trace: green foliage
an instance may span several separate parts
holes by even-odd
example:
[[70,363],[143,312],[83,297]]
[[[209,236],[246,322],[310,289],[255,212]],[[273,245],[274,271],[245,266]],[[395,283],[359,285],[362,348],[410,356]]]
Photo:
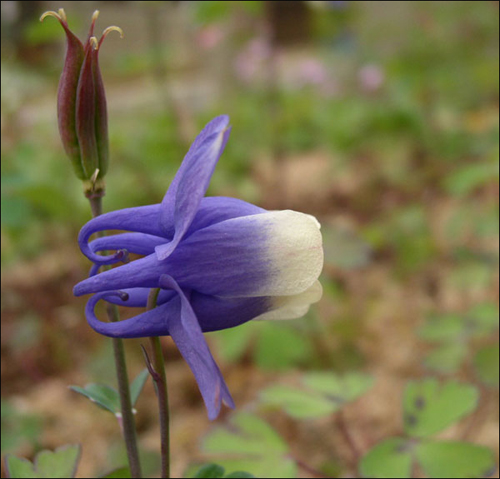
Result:
[[328,399],[323,396],[307,391],[302,391],[291,387],[280,385],[276,385],[266,389],[260,393],[260,398],[263,404],[272,406],[282,408],[291,416],[298,419],[304,419],[322,417],[327,416],[336,411],[339,407],[337,403]]
[[480,380],[487,384],[498,388],[499,384],[499,345],[487,346],[479,350],[474,357],[474,365]]
[[146,383],[149,376],[149,371],[145,367],[136,377],[132,382],[130,386],[131,403],[134,407]]
[[[120,414],[121,408],[119,394],[117,390],[111,386],[93,383],[89,383],[83,388],[76,386],[70,386],[70,389],[86,397],[103,409],[109,411],[115,415]],[[143,369],[134,380],[130,386],[131,402],[132,406],[134,406],[149,376],[148,369]]]
[[428,378],[420,381],[413,381],[408,384],[403,399],[403,417],[407,438],[390,438],[382,441],[365,454],[360,463],[360,470],[363,477],[386,478],[411,478],[415,462],[429,477],[442,478],[486,477],[495,467],[494,453],[488,448],[464,442],[434,440],[430,436],[440,432],[475,409],[478,399],[478,392],[475,387],[454,381],[450,381],[440,384],[435,378]]
[[471,412],[476,408],[479,397],[478,391],[474,386],[456,381],[448,381],[441,384],[436,378],[427,378],[420,381],[413,381],[409,382],[404,393],[403,404],[405,432],[410,436],[419,438],[430,436],[444,429]]
[[303,376],[303,381],[307,389],[303,390],[281,385],[272,386],[261,393],[260,398],[264,404],[274,406],[283,407],[287,413],[293,417],[300,419],[316,418],[326,416],[335,412],[346,403],[353,401],[362,395],[372,386],[373,380],[370,376],[357,373],[349,373],[342,376],[326,372],[318,372],[316,373],[308,373]]
[[33,463],[25,459],[21,459],[11,455],[6,457],[6,466],[9,478],[70,478],[75,477],[77,465],[80,459],[81,449],[79,445],[72,445],[70,446],[64,446],[53,451],[44,450],[37,454]]
[[411,478],[412,456],[412,452],[411,447],[405,439],[401,438],[390,438],[379,443],[370,450],[362,459],[360,466],[360,470],[363,477],[382,478]]
[[434,371],[445,373],[452,373],[458,370],[458,369],[467,355],[467,346],[461,342],[456,342],[454,343],[446,343],[428,353],[424,361],[426,367]]
[[493,451],[485,447],[464,442],[450,441],[427,441],[418,445],[415,451],[415,456],[420,466],[428,477],[437,478],[473,478],[488,477],[495,469],[495,459]]
[[201,467],[192,478],[220,478],[224,477],[225,470],[224,467],[220,466],[216,464],[208,464]]
[[12,451],[24,443],[36,444],[41,432],[41,422],[40,418],[33,414],[21,414],[12,403],[2,398],[1,405],[1,449],[2,453]]
[[89,383],[83,388],[76,386],[70,386],[70,389],[88,398],[98,406],[116,415],[116,414],[120,412],[120,403],[118,391],[110,386],[93,383]]
[[197,471],[195,475],[190,477],[197,478],[251,478],[256,477],[251,474],[244,472],[240,471],[236,471],[229,474],[225,474],[225,468],[217,464],[208,464],[203,466]]
[[303,362],[312,355],[311,344],[309,338],[297,330],[295,330],[283,324],[267,323],[263,323],[266,325],[262,329],[256,344],[255,357],[255,361],[260,368],[267,370],[284,370],[294,365]]
[[433,315],[418,332],[419,336],[426,341],[440,344],[426,356],[425,362],[426,366],[433,370],[445,373],[453,373],[458,369],[467,355],[470,346],[473,340],[488,338],[498,327],[498,307],[492,303],[482,303],[477,305],[464,315],[455,314]]
[[257,477],[293,478],[296,474],[296,466],[294,462],[289,456],[288,446],[278,434],[265,422],[251,413],[241,412],[232,415],[231,427],[227,429],[219,427],[210,432],[203,442],[203,451],[228,470],[238,470],[247,471]]
[[495,468],[495,461],[493,452],[488,448],[464,442],[450,441],[437,441],[429,440],[418,442],[401,438],[391,438],[381,442],[371,449],[363,458],[360,465],[360,469],[363,477],[384,478],[412,478],[412,469],[415,461],[428,477],[437,478],[473,478],[488,477]]
[[490,161],[479,163],[474,163],[470,165],[465,165],[457,169],[449,176],[445,180],[445,187],[450,194],[458,196],[466,196],[476,189],[494,181],[498,183],[499,173],[499,167],[498,158],[494,161]]
[[101,477],[105,479],[126,479],[131,478],[131,475],[130,470],[128,466],[124,466],[126,467],[117,468],[99,477]]
[[263,322],[250,322],[235,328],[217,332],[221,355],[228,361],[235,361],[242,357],[253,346],[255,361],[260,368],[267,370],[283,370],[306,361],[313,356],[313,350],[310,338],[299,330],[300,325],[295,321],[290,321],[277,323]]

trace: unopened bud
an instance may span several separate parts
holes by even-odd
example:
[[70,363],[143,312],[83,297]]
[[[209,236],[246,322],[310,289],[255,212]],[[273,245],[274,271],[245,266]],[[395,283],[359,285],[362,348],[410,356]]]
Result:
[[94,27],[99,11],[94,12],[87,40],[84,44],[70,31],[64,10],[60,8],[58,12],[46,12],[41,17],[41,22],[48,16],[56,17],[65,31],[67,40],[67,48],[65,61],[59,84],[57,109],[59,130],[63,146],[72,163],[77,176],[84,181],[84,188],[87,195],[102,195],[104,190],[103,178],[107,171],[109,160],[109,149],[106,100],[104,87],[98,61],[99,48],[107,34],[112,31],[118,31],[122,37],[124,33],[117,27],[109,27],[105,30],[99,41],[94,35]]

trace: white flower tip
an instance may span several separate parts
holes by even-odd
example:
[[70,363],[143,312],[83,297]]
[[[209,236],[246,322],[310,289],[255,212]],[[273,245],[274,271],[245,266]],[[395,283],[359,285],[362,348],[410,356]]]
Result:
[[321,299],[323,292],[321,284],[317,279],[308,289],[303,292],[296,295],[286,296],[278,296],[272,299],[272,310],[265,313],[254,319],[256,320],[286,320],[299,318],[303,316],[308,312],[310,305],[316,303]]
[[313,216],[289,210],[272,212],[266,215],[269,223],[267,234],[268,253],[272,268],[269,287],[273,295],[293,295],[301,293],[310,288],[319,276],[323,267],[323,248],[319,222]]

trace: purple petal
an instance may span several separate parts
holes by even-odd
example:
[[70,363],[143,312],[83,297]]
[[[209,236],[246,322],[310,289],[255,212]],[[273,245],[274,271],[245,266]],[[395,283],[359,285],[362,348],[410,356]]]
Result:
[[[129,289],[120,290],[124,293],[128,295],[128,299],[124,300],[117,296],[105,297],[106,301],[120,306],[131,307],[141,307],[143,308],[147,306],[148,297],[151,289],[145,288],[133,288]],[[161,289],[157,299],[157,305],[161,305],[172,299],[176,295],[173,291]]]
[[85,294],[117,290],[140,287],[145,288],[155,288],[159,287],[159,279],[162,274],[166,274],[165,266],[156,259],[156,253],[145,257],[90,277],[77,284],[74,288],[73,292],[75,296],[80,296]]
[[[113,255],[103,256],[95,254],[98,250],[112,249],[129,250],[127,246],[119,244],[120,235],[115,236],[116,240],[113,246],[93,248],[88,245],[89,238],[96,232],[110,230],[121,230],[138,232],[158,237],[163,237],[165,242],[171,240],[174,234],[174,227],[173,223],[165,229],[160,230],[159,226],[160,204],[130,208],[104,214],[92,219],[81,229],[78,240],[82,253],[99,266],[113,264],[123,259],[125,255],[119,252]],[[186,235],[187,236],[198,230],[231,218],[244,216],[266,212],[263,209],[251,204],[235,198],[225,197],[209,197],[203,198],[197,213]],[[100,238],[90,244],[94,245],[107,244],[108,239]],[[138,254],[149,254],[154,251],[142,252],[130,250]]]
[[125,250],[131,253],[142,255],[148,255],[154,253],[154,248],[159,245],[165,243],[165,238],[142,233],[124,233],[122,234],[112,235],[99,238],[90,242],[89,246],[92,252],[96,253],[100,251],[111,250]]
[[169,287],[179,295],[165,304],[132,318],[114,323],[101,322],[95,315],[95,305],[101,299],[107,299],[114,296],[125,297],[125,292],[107,292],[94,295],[86,305],[86,316],[89,323],[94,330],[101,334],[112,337],[130,338],[152,336],[171,335],[179,350],[194,374],[211,420],[215,419],[219,414],[222,402],[234,409],[234,403],[220,371],[212,356],[194,312],[186,296],[172,278],[165,275],[162,279],[162,286]]
[[[203,198],[195,217],[184,238],[186,238],[196,231],[229,219],[258,214],[267,212],[265,210],[252,204],[236,198],[216,196],[218,197],[207,197]],[[174,231],[172,228],[172,237]]]
[[219,298],[221,297],[209,296],[193,291],[190,298],[192,307],[195,312],[203,332],[215,331],[235,327],[251,320],[267,312],[272,308],[273,300],[271,297]]
[[211,121],[198,136],[185,157],[179,169],[162,202],[162,207],[160,223],[165,232],[173,222],[175,229],[174,237],[171,242],[157,247],[158,259],[163,260],[167,258],[180,242],[190,226],[198,210],[201,201],[205,194],[217,162],[223,151],[230,134],[228,126],[229,120],[228,116],[220,116]]
[[196,379],[208,412],[209,419],[213,420],[218,416],[222,402],[234,409],[234,403],[220,371],[211,354],[195,314],[188,299],[175,281],[170,276],[163,276],[161,280],[162,287],[174,289],[178,294],[180,299],[180,311],[181,321],[169,320],[169,331],[180,352],[189,365]]
[[79,233],[78,241],[82,253],[95,263],[99,265],[106,265],[113,264],[123,259],[125,255],[122,251],[113,255],[103,256],[97,254],[93,252],[88,243],[89,238],[96,232],[108,230],[122,230],[138,232],[158,236],[162,236],[158,223],[160,204],[124,209],[98,216],[86,223]]
[[126,301],[126,292],[113,292],[107,291],[93,296],[88,302],[86,306],[85,313],[87,320],[92,328],[97,332],[108,337],[123,338],[132,338],[169,335],[168,320],[171,314],[177,314],[172,301],[168,302],[149,311],[147,311],[132,318],[116,322],[105,322],[101,321],[96,317],[94,309],[99,300],[104,299],[109,301],[115,298],[119,298],[123,301]]
[[[190,296],[190,302],[203,332],[215,331],[229,328],[237,326],[271,311],[274,303],[272,297],[224,298],[209,296],[193,291]],[[105,298],[107,302],[128,307],[146,307],[150,289],[146,288],[134,288],[121,290],[128,295],[128,299],[124,300],[119,296],[114,295]],[[156,304],[161,305],[168,301],[175,295],[172,291],[161,289]]]

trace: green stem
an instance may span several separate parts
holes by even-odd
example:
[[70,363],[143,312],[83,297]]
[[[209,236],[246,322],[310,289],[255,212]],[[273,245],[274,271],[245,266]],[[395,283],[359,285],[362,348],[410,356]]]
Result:
[[[125,358],[124,343],[121,338],[112,338],[113,347],[117,378],[121,409],[123,434],[126,446],[127,453],[130,471],[133,478],[141,478],[142,476],[138,450],[135,420],[132,410],[129,382],[126,362]],[[102,197],[89,197],[90,206],[94,217],[99,216],[102,212]],[[120,320],[117,305],[108,304],[106,309],[110,322],[116,322]]]
[[[158,401],[160,425],[161,445],[161,478],[170,478],[170,442],[169,419],[169,410],[167,384],[164,360],[160,337],[149,337],[153,352],[153,368],[148,367],[155,383]],[[147,304],[147,309],[150,310],[156,307],[159,292],[159,288],[153,288],[150,292]]]

